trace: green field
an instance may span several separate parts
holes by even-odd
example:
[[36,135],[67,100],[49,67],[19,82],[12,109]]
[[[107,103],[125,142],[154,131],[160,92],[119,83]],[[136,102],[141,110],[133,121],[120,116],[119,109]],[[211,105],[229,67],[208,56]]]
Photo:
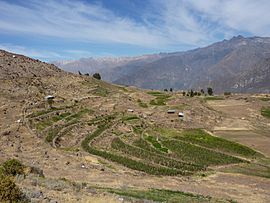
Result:
[[[73,127],[82,123],[82,119],[90,126],[97,126],[96,130],[84,138],[81,144],[82,149],[92,154],[122,165],[128,168],[144,172],[153,175],[192,175],[196,173],[200,173],[206,170],[210,170],[208,166],[214,166],[231,164],[244,163],[248,164],[245,158],[251,158],[264,157],[257,152],[243,145],[210,135],[205,131],[201,129],[194,129],[178,131],[172,128],[163,128],[145,125],[144,121],[138,116],[131,114],[123,114],[103,115],[97,116],[88,122],[86,115],[90,115],[94,111],[86,109],[72,109],[69,111],[54,113],[47,112],[48,116],[44,113],[42,118],[37,120],[32,120],[38,130],[43,132],[46,128],[45,139],[50,145],[56,137],[58,138],[68,133]],[[92,141],[109,129],[115,137],[111,142],[110,148],[105,151],[92,145]],[[127,125],[134,130],[127,134],[123,133],[111,127],[121,123]],[[151,95],[158,95],[164,98],[164,94],[159,92],[150,92]],[[127,140],[133,138],[132,142]]]
[[160,189],[138,190],[132,189],[118,189],[108,188],[106,189],[102,189],[108,192],[123,196],[135,198],[137,199],[150,200],[157,202],[179,203],[183,202],[184,203],[213,203],[217,202],[222,203],[233,203],[236,201],[223,199],[218,199],[207,196],[199,195],[194,194],[185,192],[168,190]]
[[155,97],[156,97],[156,98],[150,101],[150,105],[162,106],[167,104],[166,103],[169,99],[171,96],[168,94],[163,93],[161,92],[153,91],[151,92],[147,92],[147,94],[151,95]]
[[142,100],[138,99],[137,101],[140,107],[145,108],[147,108],[148,107],[147,103],[143,102]]
[[270,118],[270,107],[262,107],[261,111],[261,115],[267,118]]

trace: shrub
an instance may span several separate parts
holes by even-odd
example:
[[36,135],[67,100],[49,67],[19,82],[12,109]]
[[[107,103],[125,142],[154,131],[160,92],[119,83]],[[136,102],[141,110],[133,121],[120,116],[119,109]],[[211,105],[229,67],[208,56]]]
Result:
[[204,89],[202,89],[200,90],[201,94],[204,94],[204,92],[205,94]]
[[1,178],[0,179],[0,201],[3,202],[20,202],[20,201],[22,198],[22,193],[18,187],[14,182],[11,177],[6,176]]
[[94,73],[93,76],[95,79],[101,80],[101,75],[98,73]]
[[224,92],[224,95],[227,96],[231,95],[231,92]]
[[190,97],[193,97],[194,95],[194,93],[192,89],[191,89],[190,93]]
[[4,175],[9,176],[14,176],[18,174],[23,174],[24,172],[24,167],[18,160],[14,159],[11,159],[7,160],[7,161],[3,163],[3,171]]

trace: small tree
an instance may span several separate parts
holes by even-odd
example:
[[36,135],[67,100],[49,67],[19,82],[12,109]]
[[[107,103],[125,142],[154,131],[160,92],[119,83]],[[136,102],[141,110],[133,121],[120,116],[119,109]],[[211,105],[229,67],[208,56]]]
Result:
[[173,88],[170,88],[170,92],[173,92]]
[[193,97],[194,95],[194,93],[192,89],[191,89],[190,93],[190,97]]
[[213,89],[210,87],[207,88],[208,95],[212,96],[213,94]]
[[182,93],[184,97],[186,94],[186,92],[184,91]]
[[101,75],[98,73],[94,73],[93,76],[95,79],[101,80]]
[[89,76],[89,73],[86,73],[83,75],[88,76]]
[[202,89],[200,90],[201,94],[204,94],[204,92],[205,94],[204,89]]
[[78,73],[79,75],[83,75],[82,74],[79,70]]
[[168,92],[168,89],[164,89],[165,92]]

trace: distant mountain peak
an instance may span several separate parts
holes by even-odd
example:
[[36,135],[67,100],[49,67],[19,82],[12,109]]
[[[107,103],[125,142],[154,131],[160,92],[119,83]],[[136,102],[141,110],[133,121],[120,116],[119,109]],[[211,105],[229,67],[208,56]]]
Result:
[[229,40],[224,40],[213,44],[206,47],[194,49],[189,51],[148,55],[135,57],[126,57],[109,58],[101,60],[95,59],[81,61],[80,59],[69,64],[59,64],[63,69],[74,72],[78,71],[91,73],[96,72],[100,72],[103,79],[119,84],[136,86],[149,89],[166,89],[170,88],[177,89],[192,89],[205,88],[212,86],[216,92],[230,91],[239,92],[246,92],[250,91],[257,92],[270,92],[270,65],[268,60],[270,52],[270,37],[246,37],[239,35],[233,37]]

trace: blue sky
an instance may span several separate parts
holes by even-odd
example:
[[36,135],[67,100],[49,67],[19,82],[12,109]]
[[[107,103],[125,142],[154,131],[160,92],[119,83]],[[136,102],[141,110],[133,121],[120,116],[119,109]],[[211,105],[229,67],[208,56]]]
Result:
[[0,0],[0,49],[3,49],[47,61],[73,59],[84,57],[115,56],[129,56],[153,53],[181,51],[204,46],[240,34],[246,36],[270,36],[270,0],[264,0],[149,0],[43,0]]

